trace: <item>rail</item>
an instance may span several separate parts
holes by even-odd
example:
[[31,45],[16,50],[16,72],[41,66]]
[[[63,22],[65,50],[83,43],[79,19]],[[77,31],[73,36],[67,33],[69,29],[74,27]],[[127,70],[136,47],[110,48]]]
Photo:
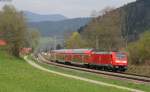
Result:
[[91,69],[80,67],[78,67],[67,65],[60,63],[52,62],[44,58],[43,56],[39,55],[39,59],[44,63],[57,66],[66,68],[78,70],[88,72],[99,74],[103,74],[104,75],[117,77],[122,78],[133,80],[134,80],[146,83],[150,83],[150,77],[138,75],[133,74],[121,73],[110,72],[97,70]]

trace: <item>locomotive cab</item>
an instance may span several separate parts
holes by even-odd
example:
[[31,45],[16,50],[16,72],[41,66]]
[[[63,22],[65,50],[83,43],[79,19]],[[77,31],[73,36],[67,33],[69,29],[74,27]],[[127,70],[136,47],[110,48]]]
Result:
[[127,54],[123,52],[114,52],[113,55],[113,62],[114,68],[120,71],[124,71],[127,70],[128,61],[127,63],[128,60],[127,59]]

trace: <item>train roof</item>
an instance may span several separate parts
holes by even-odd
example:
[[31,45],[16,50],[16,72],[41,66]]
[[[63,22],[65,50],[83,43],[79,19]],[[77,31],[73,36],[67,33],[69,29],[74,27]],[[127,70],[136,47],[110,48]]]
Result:
[[63,49],[59,50],[52,50],[52,52],[61,53],[67,53],[70,54],[68,53],[72,54],[70,53],[75,54],[83,54],[90,53],[94,50],[92,49]]
[[[107,52],[101,51],[103,52],[96,52],[92,49],[62,49],[58,50],[53,50],[50,52],[59,53],[72,54],[92,54],[90,53],[99,54],[112,54],[113,52],[114,51]],[[121,53],[119,52],[114,52],[117,53]]]

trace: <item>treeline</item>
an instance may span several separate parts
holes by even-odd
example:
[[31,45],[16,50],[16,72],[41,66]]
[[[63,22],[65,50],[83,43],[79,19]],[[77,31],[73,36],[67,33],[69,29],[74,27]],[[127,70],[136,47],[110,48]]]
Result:
[[38,35],[37,31],[32,31],[28,29],[26,24],[26,20],[23,15],[23,13],[18,11],[12,6],[5,5],[1,11],[0,12],[0,32],[1,37],[0,39],[4,39],[7,43],[6,48],[5,46],[5,50],[6,50],[11,54],[17,57],[19,57],[20,51],[23,48],[33,48],[35,47],[37,43],[37,39],[39,34]]
[[[67,42],[68,47],[79,48],[85,47],[86,48],[93,48],[98,51],[116,51],[124,46],[125,42],[122,36],[121,27],[121,16],[119,11],[118,10],[110,9],[112,8],[107,8],[104,12],[103,10],[104,15],[98,17],[93,19],[89,24],[79,30],[79,33],[73,33],[73,34]],[[80,42],[79,40],[80,38]]]
[[104,11],[100,13],[104,15],[93,18],[93,20],[87,25],[79,29],[78,32],[72,34],[69,39],[66,40],[66,47],[69,48],[93,48],[98,51],[125,51],[129,53],[129,57],[131,65],[132,64],[145,64],[150,63],[150,33],[149,29],[150,29],[149,21],[150,17],[149,13],[150,5],[149,0],[137,0],[136,2],[126,5],[123,7],[115,9],[111,8],[107,8],[103,10]]
[[130,41],[134,41],[138,39],[139,39],[141,33],[142,33],[148,30],[150,26],[150,11],[149,13],[150,7],[150,0],[136,0],[135,2],[128,4],[120,8],[122,19],[122,30],[121,30],[123,34],[123,35],[126,39],[126,40]]

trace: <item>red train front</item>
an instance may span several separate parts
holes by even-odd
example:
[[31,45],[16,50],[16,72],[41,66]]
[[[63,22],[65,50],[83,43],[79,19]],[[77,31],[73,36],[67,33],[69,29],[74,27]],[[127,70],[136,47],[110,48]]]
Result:
[[119,71],[125,71],[127,68],[128,63],[127,62],[127,54],[123,52],[96,52],[92,54],[91,57],[91,64],[94,64],[99,66],[104,69],[108,70]]
[[120,71],[125,71],[127,68],[128,63],[127,60],[127,54],[123,52],[96,52],[91,49],[64,49],[60,50],[55,50],[51,51],[51,59],[59,61],[69,62],[72,63],[70,62],[78,63],[90,66],[95,66],[99,68],[107,70]]

